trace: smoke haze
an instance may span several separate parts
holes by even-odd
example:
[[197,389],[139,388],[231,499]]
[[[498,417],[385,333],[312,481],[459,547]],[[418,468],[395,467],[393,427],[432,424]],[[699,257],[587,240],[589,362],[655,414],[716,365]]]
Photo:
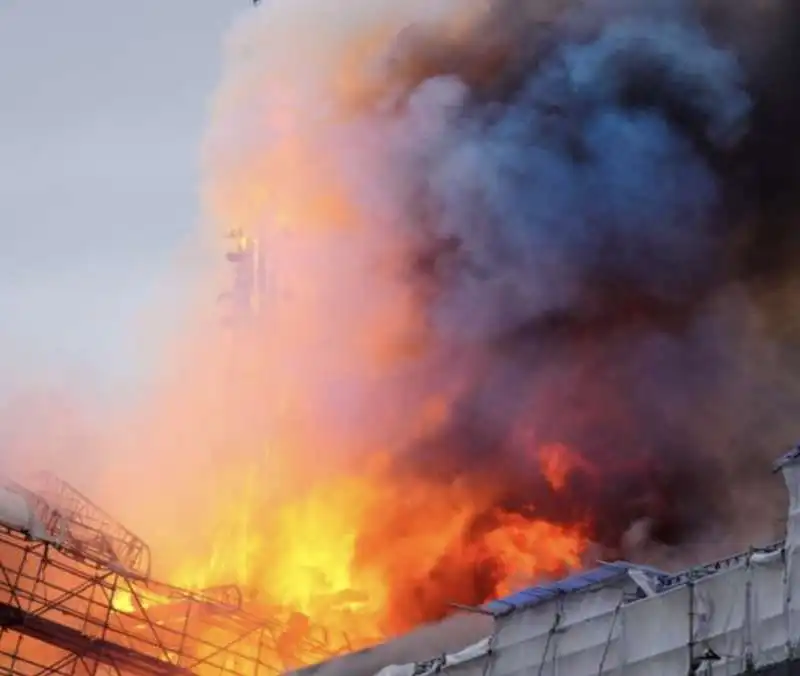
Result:
[[[0,8],[0,81],[4,103],[0,112],[0,228],[4,241],[0,257],[0,474],[48,468],[93,495],[106,468],[115,464],[116,454],[103,439],[108,421],[135,403],[150,383],[166,337],[183,328],[182,315],[209,258],[194,241],[198,215],[196,154],[206,117],[205,104],[218,76],[216,44],[231,15],[231,4],[178,0],[167,7],[158,0],[114,7],[99,0],[79,0],[73,4],[48,7],[45,21],[40,6],[5,1]],[[184,30],[191,12],[192,30]]]

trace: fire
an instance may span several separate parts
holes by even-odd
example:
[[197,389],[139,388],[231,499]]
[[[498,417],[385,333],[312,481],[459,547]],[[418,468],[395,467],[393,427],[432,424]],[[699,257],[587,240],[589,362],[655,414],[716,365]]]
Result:
[[538,451],[542,473],[545,479],[552,489],[556,491],[563,490],[570,476],[578,472],[587,473],[594,473],[593,467],[580,456],[563,444],[556,443],[543,445]]
[[[365,178],[385,162],[376,149],[382,134],[360,134],[358,125],[330,128],[360,111],[358,102],[371,96],[375,79],[361,80],[367,54],[382,48],[380,36],[397,34],[399,15],[386,25],[365,26],[361,40],[340,39],[335,21],[299,56],[271,61],[288,33],[252,42],[253,54],[270,62],[262,72],[250,67],[223,85],[215,114],[217,129],[210,136],[210,168],[204,188],[206,213],[224,231],[258,239],[268,253],[271,279],[278,280],[264,318],[231,340],[202,336],[214,349],[182,350],[182,371],[161,393],[154,422],[140,426],[159,438],[141,445],[163,449],[164,459],[176,465],[162,493],[179,495],[183,513],[191,495],[202,510],[185,518],[198,531],[213,517],[213,532],[192,532],[191,545],[173,556],[167,568],[170,584],[193,589],[236,583],[256,611],[298,618],[348,636],[354,649],[448,614],[454,604],[475,605],[580,565],[589,540],[584,523],[563,524],[538,516],[535,494],[522,513],[503,508],[503,486],[487,477],[485,482],[426,476],[425,467],[401,470],[394,462],[410,444],[447,426],[460,383],[475,377],[466,358],[463,371],[429,384],[426,370],[437,350],[424,309],[406,276],[415,236],[413,228],[398,228],[391,204],[352,177],[356,167]],[[544,474],[555,493],[563,489],[575,461],[567,448],[552,446],[526,468],[534,479]],[[188,467],[217,488],[213,495],[184,478]],[[317,103],[332,93],[341,97],[330,109]],[[124,611],[130,604],[121,596],[115,607]],[[300,22],[313,18],[301,12],[295,19]],[[231,135],[246,135],[230,146]]]
[[492,552],[496,552],[503,565],[506,575],[497,585],[495,595],[507,595],[520,586],[533,581],[539,576],[555,573],[565,568],[576,568],[580,566],[581,559],[586,543],[580,528],[559,526],[545,521],[527,520],[518,514],[505,514],[502,519],[502,527],[492,532],[487,538]]
[[[185,560],[172,570],[171,584],[196,590],[235,582],[243,589],[247,603],[258,611],[290,617],[299,613],[330,632],[346,635],[352,647],[365,646],[451,612],[454,604],[476,605],[579,566],[588,543],[584,526],[557,524],[535,517],[535,505],[531,505],[531,517],[497,508],[494,487],[469,485],[456,481],[447,485],[420,477],[393,473],[385,454],[364,465],[360,470],[348,469],[321,481],[290,498],[277,501],[262,498],[251,479],[226,494],[230,497],[217,522],[217,533],[206,556]],[[548,446],[542,456],[551,460],[542,468],[555,490],[570,456],[564,447]],[[113,605],[120,612],[136,612],[131,595],[119,591]],[[440,404],[432,404],[423,414],[440,420],[444,414]],[[167,601],[145,595],[145,607]]]
[[111,605],[114,610],[121,613],[135,613],[140,611],[139,604],[145,610],[151,607],[171,602],[168,597],[144,589],[138,590],[135,595],[130,589],[119,588],[115,590],[112,596]]
[[326,479],[303,493],[275,505],[259,499],[258,493],[238,490],[221,522],[209,559],[189,562],[173,574],[173,584],[196,588],[234,582],[242,586],[250,603],[301,613],[326,629],[347,634],[353,646],[372,644],[383,636],[406,630],[416,624],[450,613],[452,603],[476,605],[538,580],[579,566],[588,541],[582,525],[563,525],[504,511],[494,506],[494,489],[459,484],[444,485],[417,477],[392,475],[389,464],[379,459],[357,472],[349,471]]
[[[336,612],[337,606],[349,611],[361,608],[369,612],[379,611],[386,596],[378,580],[372,579],[359,580],[354,561],[359,525],[370,511],[378,506],[375,488],[355,478],[345,477],[299,501],[279,506],[276,515],[274,541],[282,551],[269,575],[269,585],[282,603],[313,616],[325,615],[329,610]],[[354,591],[362,597],[348,602],[346,597]]]

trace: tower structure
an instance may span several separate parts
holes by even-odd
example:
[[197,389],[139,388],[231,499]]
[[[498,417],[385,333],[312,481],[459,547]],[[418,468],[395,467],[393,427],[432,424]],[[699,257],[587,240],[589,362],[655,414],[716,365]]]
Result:
[[262,314],[266,282],[265,258],[261,239],[244,233],[242,230],[231,230],[227,235],[230,245],[225,257],[232,268],[230,288],[220,295],[220,299],[224,305],[223,321],[229,326],[239,328],[250,324]]
[[257,614],[243,607],[241,591],[233,585],[191,591],[153,580],[150,575],[150,550],[143,541],[70,486],[52,475],[41,475],[32,489],[9,481],[0,485],[0,674],[76,676],[270,676],[298,665],[315,663],[350,647],[342,636],[337,649],[331,649],[331,636],[301,616],[270,607]]

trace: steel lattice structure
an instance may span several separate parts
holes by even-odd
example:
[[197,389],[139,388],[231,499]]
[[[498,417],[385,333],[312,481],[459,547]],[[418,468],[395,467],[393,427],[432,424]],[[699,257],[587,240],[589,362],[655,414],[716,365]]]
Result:
[[47,474],[40,480],[41,490],[32,491],[12,483],[0,489],[0,673],[70,676],[112,675],[251,676],[276,674],[303,664],[312,664],[351,649],[345,637],[338,638],[335,647],[326,631],[313,627],[305,616],[295,613],[282,620],[266,619],[244,609],[240,589],[231,585],[197,592],[178,588],[149,579],[150,555],[147,545],[67,484]]

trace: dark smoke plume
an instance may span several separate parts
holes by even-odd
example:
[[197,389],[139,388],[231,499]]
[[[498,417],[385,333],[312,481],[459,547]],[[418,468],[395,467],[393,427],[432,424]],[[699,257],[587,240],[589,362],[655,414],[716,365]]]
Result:
[[[431,339],[449,355],[441,372],[458,371],[463,360],[478,365],[473,387],[459,397],[449,423],[398,456],[395,471],[424,475],[436,481],[486,481],[498,485],[504,507],[555,521],[588,523],[603,556],[656,555],[660,546],[686,552],[712,539],[724,549],[752,536],[767,537],[781,501],[780,487],[769,476],[769,460],[799,431],[800,395],[793,383],[796,332],[789,300],[796,267],[800,153],[800,53],[800,15],[793,5],[713,2],[497,2],[471,29],[444,40],[440,32],[412,26],[398,36],[385,58],[383,84],[377,99],[363,102],[371,116],[378,107],[386,119],[389,185],[418,245],[407,274],[425,304]],[[566,490],[554,494],[530,467],[518,433],[521,426],[533,431],[537,443],[564,442],[584,461],[569,477]],[[473,570],[441,592],[444,601],[483,602]],[[646,550],[631,551],[630,533],[645,526]]]

